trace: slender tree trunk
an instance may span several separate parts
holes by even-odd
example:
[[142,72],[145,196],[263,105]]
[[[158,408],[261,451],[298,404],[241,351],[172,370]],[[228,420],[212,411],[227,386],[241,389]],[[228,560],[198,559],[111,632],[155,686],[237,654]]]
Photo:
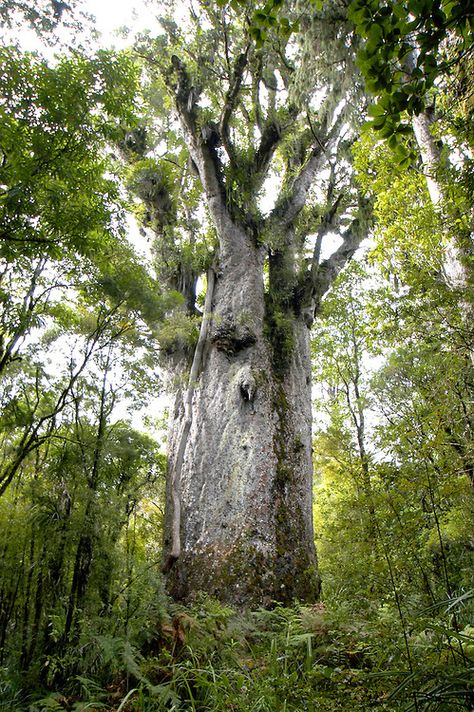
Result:
[[[413,129],[422,159],[424,172],[430,197],[434,206],[443,209],[443,203],[446,199],[444,188],[437,177],[441,166],[441,152],[431,133],[431,119],[426,111],[413,118]],[[474,253],[474,247],[472,239],[472,234],[453,234],[446,243],[444,266],[445,275],[448,286],[462,291],[466,300],[466,293],[472,285],[472,260]],[[465,307],[468,311],[471,320],[474,312],[471,302],[468,307],[466,302]]]
[[[211,323],[203,351],[197,383],[190,383],[193,392],[190,407],[185,408],[189,390],[177,392],[171,420],[167,513],[165,521],[165,559],[169,561],[168,589],[175,598],[187,600],[200,590],[237,605],[269,605],[272,601],[315,600],[319,592],[312,524],[311,491],[312,478],[309,331],[302,319],[291,322],[292,355],[284,365],[277,363],[278,355],[269,335],[263,280],[263,251],[255,246],[242,230],[236,228],[231,250],[224,252],[216,276],[211,309]],[[179,496],[179,548],[176,543],[176,501]],[[183,434],[186,439],[182,461],[178,457],[183,448]]]
[[0,662],[3,662],[5,654],[5,648],[10,626],[15,627],[12,623],[16,606],[21,582],[24,574],[23,569],[20,570],[11,591],[6,592],[2,591],[1,605],[0,610]]
[[[87,458],[84,462],[87,480],[87,486],[86,503],[81,533],[76,551],[71,588],[69,593],[63,639],[64,645],[77,638],[80,632],[76,614],[82,607],[85,601],[92,568],[94,550],[96,542],[97,514],[96,497],[99,483],[101,462],[108,415],[107,402],[107,391],[109,371],[111,363],[112,346],[110,344],[104,363],[99,405],[98,423],[90,472],[87,472],[88,468]],[[78,425],[79,412],[76,412],[76,425]]]
[[85,521],[84,526],[86,530],[81,536],[79,540],[76,552],[71,589],[69,594],[67,608],[65,624],[62,641],[63,645],[74,639],[78,636],[79,632],[76,626],[76,615],[84,601],[89,580],[92,563],[93,545],[92,537],[87,530],[90,526],[91,512],[92,507],[88,505],[85,515]]
[[[469,293],[473,283],[472,261],[474,252],[473,236],[472,231],[448,235],[445,251],[443,268],[446,284],[452,289],[459,289],[462,295],[464,316],[468,329],[472,328],[472,320],[474,312],[472,298]],[[434,139],[431,129],[434,117],[428,108],[413,118],[412,125],[418,147],[421,155],[423,172],[426,178],[428,191],[434,207],[439,209],[441,218],[445,219],[445,208],[447,201],[445,188],[440,180],[440,171],[443,163],[440,145]],[[409,79],[412,73],[417,66],[418,51],[414,47],[404,60],[404,67]]]
[[46,551],[46,544],[44,541],[41,550],[39,553],[39,560],[34,564],[37,566],[36,589],[34,603],[34,612],[31,627],[30,645],[27,654],[27,661],[29,665],[34,658],[35,652],[40,641],[40,625],[44,607],[44,583],[45,573],[43,567],[43,563],[45,559]]
[[[20,662],[21,669],[25,670],[29,667],[30,661],[28,656],[30,648],[29,643],[30,621],[31,592],[35,563],[35,529],[32,525],[30,539],[30,547],[26,582],[23,605],[22,632],[22,636]],[[25,568],[26,566],[26,552],[25,554]]]

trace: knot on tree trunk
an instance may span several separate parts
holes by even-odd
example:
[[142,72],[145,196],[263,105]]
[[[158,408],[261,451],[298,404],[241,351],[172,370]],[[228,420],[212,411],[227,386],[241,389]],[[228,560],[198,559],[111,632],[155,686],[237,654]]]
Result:
[[219,324],[214,327],[211,340],[218,350],[223,351],[226,355],[231,356],[236,354],[244,349],[249,347],[256,343],[257,338],[250,326],[243,324],[237,325],[233,319],[224,319]]
[[245,366],[239,371],[238,378],[239,387],[241,396],[245,402],[253,403],[257,389],[257,379],[251,367],[247,365]]

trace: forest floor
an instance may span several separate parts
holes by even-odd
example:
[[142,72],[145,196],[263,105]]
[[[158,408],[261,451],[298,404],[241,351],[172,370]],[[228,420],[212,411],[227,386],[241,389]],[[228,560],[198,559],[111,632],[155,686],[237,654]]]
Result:
[[139,649],[126,640],[103,637],[96,641],[95,663],[89,670],[66,679],[57,673],[55,691],[31,691],[27,694],[0,681],[0,688],[4,701],[0,709],[31,712],[96,710],[122,712],[182,711],[191,712],[324,712],[380,710],[446,710],[474,710],[474,630],[467,625],[461,632],[447,629],[440,620],[421,620],[408,631],[401,628],[395,613],[388,608],[372,622],[340,611],[336,614],[320,603],[310,606],[281,607],[249,613],[238,612],[205,597],[192,607],[170,606],[154,632]]

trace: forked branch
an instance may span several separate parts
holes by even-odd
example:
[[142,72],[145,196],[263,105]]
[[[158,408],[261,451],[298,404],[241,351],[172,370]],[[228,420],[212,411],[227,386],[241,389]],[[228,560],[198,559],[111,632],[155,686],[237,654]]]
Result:
[[357,214],[352,221],[350,225],[341,236],[343,241],[337,250],[319,266],[314,265],[311,271],[312,287],[316,309],[318,308],[321,299],[331,286],[338,275],[354,254],[359,247],[362,241],[368,235],[368,226],[367,213],[370,208],[369,203],[363,202],[360,207]]
[[293,181],[289,190],[278,201],[268,219],[283,228],[289,228],[303,208],[306,202],[307,196],[316,176],[324,164],[331,149],[337,138],[342,120],[340,115],[331,126],[328,114],[324,128],[306,156],[299,173]]
[[216,149],[212,133],[206,130],[208,126],[200,127],[197,118],[197,102],[198,94],[195,90],[184,63],[174,54],[171,59],[173,65],[164,77],[169,90],[175,102],[177,112],[183,128],[186,142],[191,158],[198,173],[206,196],[209,208],[220,236],[225,235],[233,224],[225,199],[225,188],[222,175],[222,167]]
[[226,95],[224,107],[221,116],[219,129],[222,142],[231,163],[235,165],[235,151],[230,138],[229,123],[232,115],[235,111],[240,92],[248,57],[249,45],[247,45],[245,51],[237,57],[228,90]]

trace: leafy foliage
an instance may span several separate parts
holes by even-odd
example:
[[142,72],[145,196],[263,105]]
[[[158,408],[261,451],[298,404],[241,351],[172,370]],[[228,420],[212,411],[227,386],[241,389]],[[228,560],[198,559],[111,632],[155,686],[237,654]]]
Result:
[[57,258],[63,249],[84,256],[106,251],[113,233],[115,217],[120,209],[117,183],[106,174],[110,164],[102,151],[104,141],[113,139],[120,129],[120,123],[133,121],[133,104],[137,78],[136,70],[130,59],[102,51],[92,61],[79,56],[60,60],[53,69],[45,61],[11,48],[3,48],[0,57],[0,69],[4,90],[0,118],[2,129],[1,154],[1,205],[0,228],[2,256],[10,260],[21,254]]
[[[160,568],[165,459],[156,441],[123,417],[124,408],[139,410],[158,389],[157,348],[171,358],[194,347],[200,317],[196,283],[216,257],[217,239],[201,201],[202,191],[182,135],[170,115],[169,89],[178,90],[179,71],[170,69],[175,51],[185,52],[201,140],[222,157],[224,137],[230,150],[219,177],[230,210],[269,252],[273,313],[267,324],[286,359],[291,353],[290,317],[298,276],[309,272],[304,237],[349,222],[356,201],[347,142],[336,141],[311,201],[293,223],[296,249],[289,259],[281,231],[263,231],[262,186],[268,167],[282,178],[281,209],[330,106],[310,120],[286,100],[295,73],[284,55],[290,35],[298,30],[292,8],[273,0],[260,7],[233,0],[231,24],[225,2],[206,9],[209,25],[195,26],[195,42],[188,44],[184,30],[166,18],[167,36],[143,43],[140,50],[162,73],[149,72],[142,95],[151,108],[137,114],[138,69],[131,56],[102,52],[91,60],[79,55],[59,58],[54,66],[12,47],[1,49],[0,230],[0,406],[0,693],[4,710],[113,710],[435,710],[473,708],[473,403],[472,338],[457,295],[442,280],[445,247],[454,231],[467,232],[472,201],[472,101],[469,88],[471,9],[469,3],[377,3],[352,0],[349,14],[365,45],[358,58],[369,89],[381,98],[371,111],[375,133],[366,132],[353,152],[360,186],[374,204],[375,243],[366,262],[351,265],[322,306],[315,332],[314,355],[321,418],[314,442],[317,471],[314,512],[325,603],[240,614],[204,597],[187,609],[166,600]],[[428,199],[424,177],[402,162],[411,150],[404,119],[421,111],[433,90],[444,113],[437,130],[457,155],[456,165],[439,167],[451,203],[443,214]],[[145,232],[154,232],[158,280],[124,240],[122,179]],[[60,8],[8,2],[0,10],[3,19],[16,9],[49,30]],[[237,57],[247,52],[248,63],[238,100],[229,91],[239,66],[219,49],[225,37]],[[455,85],[442,96],[438,87],[448,67],[455,72]],[[418,54],[408,79],[406,61],[415,43]],[[380,136],[399,149],[397,166]],[[264,153],[274,139],[275,157]],[[353,50],[339,61],[347,68]]]
[[354,22],[357,31],[364,41],[363,46],[358,55],[358,62],[366,82],[367,89],[378,97],[377,103],[371,108],[372,126],[383,137],[403,135],[410,128],[399,119],[405,111],[410,116],[420,113],[426,108],[426,98],[439,78],[448,73],[453,65],[463,60],[464,55],[472,51],[473,9],[471,3],[441,2],[426,0],[401,3],[384,3],[353,0],[349,6],[349,18]]
[[[227,706],[239,712],[314,709],[331,711],[356,709],[405,710],[416,704],[420,710],[429,710],[445,702],[467,710],[472,696],[472,680],[468,674],[462,675],[448,656],[456,632],[441,624],[425,630],[421,620],[411,633],[417,671],[408,676],[392,659],[397,656],[397,636],[393,634],[394,621],[387,611],[378,623],[352,616],[349,620],[320,604],[311,607],[277,608],[273,611],[258,611],[251,615],[239,613],[210,599],[202,599],[189,609],[172,607],[165,614],[159,626],[160,648],[145,659],[133,646],[124,645],[120,639],[103,639],[104,653],[103,664],[109,655],[121,660],[133,681],[126,692],[125,680],[104,687],[83,674],[59,692],[30,703],[30,710],[80,710],[88,708],[140,710],[167,710],[182,707],[196,711],[204,709],[217,712]],[[472,644],[472,635],[467,631],[459,635],[467,647]],[[458,606],[460,602],[450,601],[445,605]]]
[[[150,334],[167,309],[154,279],[124,239],[124,204],[109,145],[123,135],[122,124],[135,121],[135,95],[138,73],[129,56],[102,52],[90,60],[80,54],[58,57],[54,65],[16,48],[6,47],[1,51],[3,95],[1,110],[1,264],[0,399],[3,407],[0,422],[0,532],[2,564],[0,622],[0,659],[12,672],[3,692],[18,710],[30,689],[51,688],[68,678],[97,671],[99,659],[109,671],[111,656],[104,641],[111,632],[107,623],[114,615],[117,634],[123,637],[122,650],[128,650],[128,636],[146,637],[147,626],[159,612],[162,579],[150,573],[159,566],[153,530],[161,527],[161,513],[152,501],[163,480],[164,460],[155,441],[121,418],[117,407],[141,408],[152,390],[158,388],[155,352],[150,344]],[[45,702],[45,708],[61,707],[60,697]]]
[[8,27],[21,27],[26,22],[39,34],[50,41],[57,41],[57,37],[53,32],[59,25],[72,27],[77,30],[79,26],[77,15],[77,0],[71,0],[67,3],[60,0],[39,0],[32,5],[28,0],[5,0],[0,8],[0,21]]

